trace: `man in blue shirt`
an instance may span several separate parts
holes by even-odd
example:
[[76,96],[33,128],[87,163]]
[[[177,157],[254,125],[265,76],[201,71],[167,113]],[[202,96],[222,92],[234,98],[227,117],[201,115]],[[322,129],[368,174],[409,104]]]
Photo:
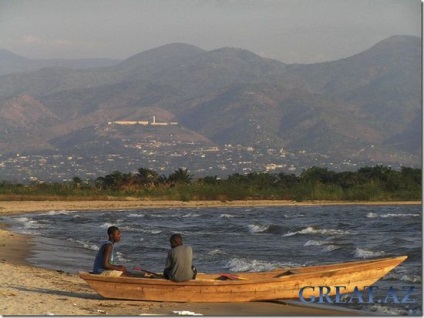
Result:
[[114,226],[110,226],[107,231],[109,237],[108,241],[104,241],[102,245],[99,249],[95,259],[92,272],[96,274],[100,274],[106,276],[120,277],[123,274],[131,274],[127,270],[123,265],[115,265],[113,264],[115,256],[113,248],[115,243],[119,242],[121,239],[121,233],[118,227]]

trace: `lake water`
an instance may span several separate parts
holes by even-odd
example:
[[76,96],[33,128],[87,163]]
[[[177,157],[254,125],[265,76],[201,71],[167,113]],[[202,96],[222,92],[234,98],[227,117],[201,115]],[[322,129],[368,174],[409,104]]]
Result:
[[[278,267],[303,266],[405,255],[409,258],[381,280],[375,284],[381,292],[387,291],[392,287],[399,299],[399,304],[389,300],[385,303],[361,304],[357,303],[336,305],[387,314],[402,315],[422,315],[422,206],[311,206],[228,208],[178,208],[80,212],[76,211],[52,211],[45,213],[21,215],[2,219],[10,224],[13,231],[33,235],[35,239],[34,255],[28,260],[35,265],[70,272],[87,271],[91,270],[96,251],[103,240],[107,239],[107,227],[117,225],[122,231],[122,240],[116,246],[118,262],[131,270],[138,267],[162,273],[168,248],[170,235],[177,232],[183,235],[184,243],[192,246],[194,253],[194,264],[200,272],[266,271]],[[406,292],[401,289],[411,285],[415,288],[410,297],[413,303],[400,303]]]

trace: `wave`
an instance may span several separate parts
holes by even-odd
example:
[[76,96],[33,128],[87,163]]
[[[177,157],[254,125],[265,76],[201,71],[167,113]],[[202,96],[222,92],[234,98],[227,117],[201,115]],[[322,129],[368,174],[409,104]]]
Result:
[[353,254],[354,254],[355,257],[362,258],[372,258],[377,257],[384,256],[387,254],[383,251],[380,251],[374,252],[370,250],[366,249],[356,248],[356,249]]
[[116,259],[117,261],[125,263],[125,262],[129,262],[130,260],[125,258],[123,255],[123,253],[122,253],[118,251],[117,253],[116,251]]
[[232,218],[237,217],[235,215],[227,214],[222,214],[218,217],[223,218]]
[[210,255],[224,255],[228,254],[224,251],[219,249],[215,249],[213,250],[208,252],[207,254]]
[[181,217],[185,218],[189,218],[198,217],[201,215],[199,214],[192,213],[188,213],[186,214],[185,214]]
[[146,215],[147,217],[152,218],[164,218],[169,219],[173,218],[188,217],[196,217],[200,216],[200,214],[188,213],[184,214],[150,214]]
[[37,233],[30,231],[36,229],[41,229],[45,227],[45,226],[37,221],[31,219],[31,218],[24,217],[20,217],[15,219],[16,220],[20,223],[19,226],[18,231],[21,232],[25,234],[39,234],[37,231]]
[[107,222],[102,224],[98,227],[103,228],[107,228],[105,229],[109,228],[109,227],[114,225],[114,224]]
[[248,226],[249,230],[249,232],[254,233],[262,233],[266,231],[271,226],[269,225],[259,225],[253,224]]
[[224,267],[228,269],[233,272],[254,272],[267,271],[272,270],[279,267],[294,267],[299,265],[291,263],[284,264],[278,263],[269,262],[258,260],[254,260],[239,258],[230,259]]
[[72,239],[73,238],[69,238],[68,241],[75,243],[84,247],[84,248],[97,251],[98,250],[100,246],[95,244],[90,243],[85,241]]
[[419,217],[422,215],[418,214],[410,214],[412,213],[406,214],[399,214],[393,213],[389,213],[387,214],[381,215],[382,218],[399,217]]
[[392,281],[400,281],[404,283],[422,284],[422,280],[421,276],[416,275],[407,273],[407,272],[398,273],[391,271],[385,278],[385,280]]
[[309,240],[303,245],[306,246],[318,246],[325,245],[329,243],[328,241],[319,241],[313,240]]
[[335,245],[330,241],[321,241],[313,240],[309,240],[304,244],[305,248],[307,246],[321,246],[323,252],[330,252],[340,248],[342,246]]
[[372,212],[369,213],[365,216],[368,218],[376,218],[380,216],[376,213]]
[[137,218],[146,216],[143,214],[137,214],[131,213],[133,214],[129,214],[128,217],[133,218]]
[[340,248],[340,246],[338,246],[330,244],[330,245],[325,246],[322,250],[325,252],[330,252],[336,250]]
[[272,225],[265,225],[253,224],[248,226],[250,234],[251,233],[264,233],[277,234],[281,232],[281,228],[280,226],[271,224]]
[[329,229],[319,229],[312,227],[314,226],[310,226],[308,227],[303,229],[295,232],[288,232],[282,236],[286,237],[292,236],[298,234],[304,235],[302,234],[313,234],[332,235],[346,235],[351,234],[353,233],[347,230]]
[[44,213],[39,214],[42,215],[67,215],[78,211],[74,210],[62,210],[58,211],[52,210],[51,211]]
[[141,232],[148,233],[156,235],[162,233],[162,230],[146,229],[142,229]]
[[393,307],[388,307],[387,305],[373,304],[374,305],[370,305],[367,309],[367,311],[374,312],[378,313],[378,315],[390,316],[405,315],[410,315],[408,312],[412,310],[407,310],[403,308]]

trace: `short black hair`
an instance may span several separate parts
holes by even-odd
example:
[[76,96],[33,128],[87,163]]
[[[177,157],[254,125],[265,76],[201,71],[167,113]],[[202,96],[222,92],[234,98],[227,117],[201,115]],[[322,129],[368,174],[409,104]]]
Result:
[[172,244],[176,243],[174,244],[182,244],[182,236],[179,234],[173,234],[170,238],[170,243]]
[[115,232],[119,230],[119,228],[115,226],[110,226],[107,231],[107,232],[109,236],[114,234]]

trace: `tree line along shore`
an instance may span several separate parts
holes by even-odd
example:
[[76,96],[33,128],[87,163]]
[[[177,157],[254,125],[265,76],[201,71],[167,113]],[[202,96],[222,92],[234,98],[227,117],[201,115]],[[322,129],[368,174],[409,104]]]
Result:
[[379,165],[372,167],[366,167],[353,171],[335,172],[326,168],[312,167],[303,171],[299,176],[283,173],[254,172],[243,175],[238,173],[234,173],[223,179],[213,176],[194,179],[187,169],[180,168],[167,176],[161,175],[151,169],[139,168],[136,173],[124,173],[116,170],[107,175],[99,177],[94,180],[83,180],[77,176],[67,182],[33,182],[29,184],[24,184],[7,181],[0,181],[0,196],[2,200],[105,200],[115,198],[133,197],[145,200],[191,201],[214,200],[222,201],[241,200],[287,200],[300,202],[316,200],[337,201],[420,201],[422,197],[422,170],[417,168],[403,167],[399,170],[395,170],[389,167]]

